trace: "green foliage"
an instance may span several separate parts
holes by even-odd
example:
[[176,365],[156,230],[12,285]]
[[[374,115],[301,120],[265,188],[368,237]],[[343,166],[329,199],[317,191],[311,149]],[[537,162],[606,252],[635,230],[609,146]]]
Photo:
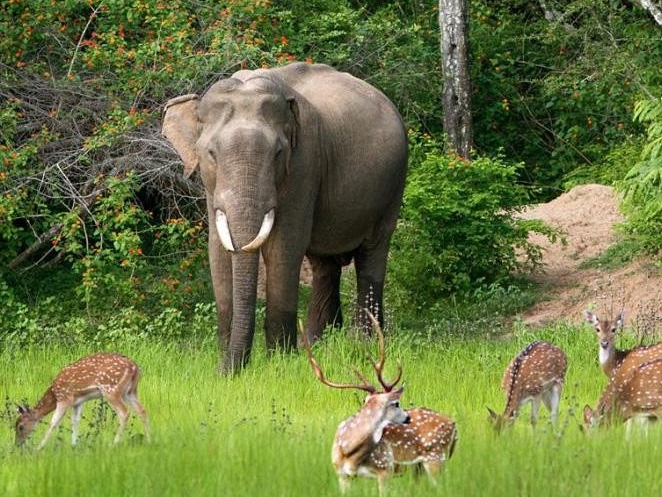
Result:
[[[393,240],[393,253],[389,276],[390,285],[399,289],[420,306],[428,307],[441,297],[457,291],[466,293],[480,286],[511,281],[513,273],[526,267],[536,268],[542,257],[539,248],[529,243],[527,239],[528,232],[540,232],[552,237],[555,233],[538,221],[518,219],[514,216],[531,199],[529,190],[515,182],[522,164],[508,164],[501,158],[477,157],[470,161],[458,157],[441,155],[429,148],[422,162],[410,171],[405,191],[402,220]],[[424,143],[423,148],[431,146]]]
[[[547,5],[559,16],[554,20],[547,20],[540,13],[538,4],[519,2],[472,2],[471,41],[472,45],[476,144],[481,153],[492,155],[501,148],[511,160],[526,163],[519,174],[522,180],[540,187],[544,199],[556,197],[565,178],[577,169],[587,168],[591,171],[611,167],[604,157],[640,130],[630,119],[635,101],[643,91],[654,85],[660,73],[651,61],[662,58],[658,27],[643,10],[608,0],[575,0],[563,4],[555,3]],[[596,179],[610,174],[598,173]]]
[[641,160],[633,166],[618,186],[623,195],[621,207],[629,219],[624,227],[625,232],[639,243],[642,251],[651,255],[660,263],[659,255],[662,250],[662,102],[660,98],[638,101],[635,110],[634,119],[646,125],[648,138],[641,152]]

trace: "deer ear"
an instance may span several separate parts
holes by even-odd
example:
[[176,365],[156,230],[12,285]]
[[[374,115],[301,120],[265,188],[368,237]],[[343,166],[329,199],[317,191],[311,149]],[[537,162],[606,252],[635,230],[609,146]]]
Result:
[[624,314],[622,311],[618,316],[616,322],[616,327],[619,328],[623,326],[624,322]]
[[597,315],[592,312],[588,310],[585,310],[584,313],[585,320],[589,323],[593,324],[597,324],[599,320],[598,319]]
[[170,142],[178,153],[184,164],[184,177],[187,178],[194,172],[198,164],[197,151],[196,153],[195,144],[198,138],[198,122],[197,113],[199,98],[196,94],[190,94],[170,99],[165,106],[165,113],[162,126],[162,133]]

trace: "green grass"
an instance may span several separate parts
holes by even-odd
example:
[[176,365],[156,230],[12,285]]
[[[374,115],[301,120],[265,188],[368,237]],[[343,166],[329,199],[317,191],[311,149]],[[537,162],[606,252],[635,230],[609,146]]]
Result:
[[[133,496],[332,496],[340,493],[330,459],[331,442],[338,423],[360,408],[362,393],[325,387],[314,378],[303,353],[266,359],[259,343],[249,368],[240,376],[229,378],[216,375],[216,346],[210,341],[203,345],[178,348],[157,343],[141,343],[115,349],[134,358],[144,370],[139,393],[151,419],[153,441],[144,443],[141,424],[134,416],[120,445],[111,445],[117,423],[110,410],[96,401],[86,404],[78,446],[71,448],[69,417],[41,453],[34,450],[47,425],[43,421],[24,449],[13,447],[14,413],[10,402],[36,401],[62,366],[93,350],[59,347],[0,351],[0,394],[7,400],[1,418],[6,428],[0,431],[0,482],[6,496],[40,495]],[[403,365],[405,390],[403,405],[423,405],[451,415],[457,422],[460,436],[456,451],[434,488],[425,478],[417,481],[411,473],[390,479],[387,495],[484,495],[495,496],[526,495],[639,496],[661,493],[662,428],[651,428],[647,437],[637,435],[627,443],[623,426],[585,434],[579,430],[581,409],[585,403],[594,404],[606,380],[597,366],[595,337],[589,331],[561,325],[534,332],[521,329],[508,338],[470,338],[436,332],[431,336],[400,331],[389,337],[386,377],[394,375],[397,360]],[[508,362],[527,342],[540,338],[555,342],[567,351],[570,366],[557,430],[550,427],[546,410],[536,431],[528,425],[528,408],[512,429],[497,436],[487,422],[486,405],[500,412],[504,402],[499,381]],[[349,382],[353,365],[369,372],[367,356],[376,354],[374,344],[353,341],[336,332],[315,347],[315,353],[330,378]],[[377,496],[375,480],[354,480],[347,496]]]

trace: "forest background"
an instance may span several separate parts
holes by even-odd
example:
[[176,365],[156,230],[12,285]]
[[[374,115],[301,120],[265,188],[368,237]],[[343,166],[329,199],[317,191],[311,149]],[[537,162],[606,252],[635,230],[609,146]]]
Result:
[[535,231],[554,239],[562,234],[538,221],[515,217],[528,204],[551,200],[573,186],[589,182],[616,186],[622,196],[621,210],[628,216],[616,249],[620,261],[644,253],[658,263],[662,240],[662,179],[661,28],[653,14],[634,1],[576,0],[567,2],[469,1],[469,35],[475,153],[466,159],[444,148],[441,103],[442,78],[438,3],[429,1],[241,0],[218,2],[123,0],[10,0],[0,7],[0,204],[0,295],[4,307],[0,322],[0,341],[14,345],[45,343],[58,336],[106,343],[110,337],[133,335],[186,338],[197,322],[213,326],[213,302],[206,258],[206,226],[200,178],[183,179],[180,160],[159,132],[164,104],[169,98],[188,93],[201,93],[213,83],[239,69],[271,66],[297,60],[326,63],[371,82],[392,99],[404,117],[410,135],[410,171],[399,229],[394,236],[387,287],[387,304],[402,323],[416,323],[445,308],[475,316],[475,306],[507,316],[536,300],[536,292],[521,275],[539,267],[542,252],[527,236]]

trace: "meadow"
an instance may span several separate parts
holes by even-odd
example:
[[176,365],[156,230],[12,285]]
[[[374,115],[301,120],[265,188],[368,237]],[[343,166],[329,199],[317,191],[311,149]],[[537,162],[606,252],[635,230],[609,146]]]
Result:
[[[193,343],[133,341],[115,344],[114,350],[134,358],[143,371],[139,395],[151,418],[152,442],[146,444],[140,422],[134,415],[120,445],[111,445],[117,422],[110,408],[95,400],[85,405],[78,446],[70,446],[70,416],[66,417],[59,430],[42,452],[35,451],[50,415],[39,426],[24,448],[14,448],[15,402],[36,402],[61,367],[93,351],[77,344],[0,350],[0,394],[4,400],[0,438],[0,486],[7,497],[35,495],[136,496],[339,496],[337,480],[330,459],[331,443],[338,423],[355,412],[362,403],[362,392],[327,388],[315,378],[303,353],[265,358],[260,334],[248,369],[234,378],[216,375],[217,349],[211,338]],[[622,426],[585,433],[580,429],[583,404],[594,405],[606,381],[599,368],[594,334],[586,327],[561,324],[533,331],[518,326],[507,336],[485,333],[483,337],[435,329],[419,332],[392,330],[387,339],[386,378],[395,376],[398,361],[404,369],[403,406],[424,405],[454,417],[459,428],[459,442],[436,486],[410,472],[389,479],[386,495],[411,496],[445,495],[482,496],[641,496],[662,494],[662,428],[654,427],[627,440]],[[552,429],[545,409],[535,430],[528,424],[529,408],[524,409],[514,428],[497,435],[487,421],[487,405],[500,412],[505,405],[499,382],[507,363],[522,348],[533,339],[546,339],[562,347],[570,358],[558,426]],[[353,367],[371,374],[368,358],[377,354],[376,344],[351,338],[335,330],[313,349],[328,376],[337,381],[350,381]],[[355,479],[347,496],[377,496],[375,480]]]

